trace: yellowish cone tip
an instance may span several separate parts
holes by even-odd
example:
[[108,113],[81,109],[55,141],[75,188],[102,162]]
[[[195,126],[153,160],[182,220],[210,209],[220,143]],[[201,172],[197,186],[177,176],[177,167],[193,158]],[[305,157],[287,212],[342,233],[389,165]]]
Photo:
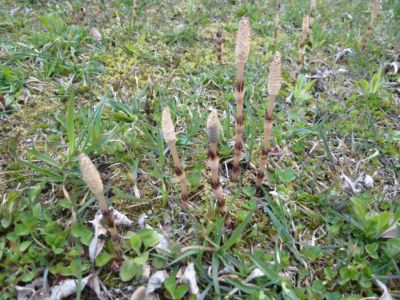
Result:
[[379,17],[380,13],[380,0],[372,0],[372,9],[371,7],[372,20],[374,20]]
[[316,9],[316,0],[311,0],[311,8],[314,12]]
[[308,15],[304,15],[303,17],[302,30],[303,35],[304,35],[308,34],[309,30],[309,26],[310,22],[309,17]]
[[78,157],[80,170],[82,175],[82,178],[85,182],[93,194],[98,194],[103,192],[103,184],[99,173],[97,169],[89,157],[85,154],[81,153]]
[[170,111],[168,107],[166,107],[163,109],[162,116],[162,131],[164,139],[167,144],[176,141],[175,129],[174,126],[171,116]]
[[269,67],[268,84],[268,91],[270,95],[278,95],[281,87],[281,80],[282,82],[281,75],[281,55],[278,51],[274,56],[274,57]]
[[278,27],[279,25],[280,27],[280,16],[278,12],[274,17],[274,25]]
[[250,40],[251,30],[248,18],[246,16],[241,19],[241,20],[239,24],[239,28],[237,33],[236,48],[236,63],[239,64],[244,64],[247,60],[249,54],[250,48]]
[[220,125],[217,111],[213,110],[209,115],[207,120],[207,124],[208,142],[211,143],[218,143],[219,137],[219,133]]

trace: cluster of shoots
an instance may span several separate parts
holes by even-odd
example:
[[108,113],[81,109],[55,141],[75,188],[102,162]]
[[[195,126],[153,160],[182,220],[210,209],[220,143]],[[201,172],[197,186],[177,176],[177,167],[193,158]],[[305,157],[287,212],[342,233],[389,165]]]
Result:
[[[250,25],[247,17],[243,17],[240,23],[237,36],[236,51],[236,64],[237,70],[235,86],[235,96],[237,108],[235,131],[234,159],[232,168],[231,179],[236,182],[238,177],[242,146],[243,123],[244,85],[244,72],[250,49]],[[219,159],[217,150],[219,141],[220,129],[220,124],[217,111],[213,110],[209,115],[207,121],[208,147],[208,153],[207,166],[209,170],[212,190],[217,204],[220,215],[225,218],[225,225],[228,229],[232,224],[231,217],[227,209],[225,198],[221,184],[219,173]],[[115,249],[116,265],[120,262],[122,254],[120,239],[113,217],[113,215],[107,204],[103,189],[103,184],[99,173],[95,166],[87,155],[81,153],[78,157],[83,180],[97,199],[103,216],[107,223]],[[281,57],[278,51],[273,58],[269,68],[268,84],[269,104],[265,115],[264,128],[265,134],[261,160],[257,175],[256,187],[260,189],[268,159],[268,154],[270,151],[270,142],[272,131],[272,116],[275,100],[279,92],[281,85]],[[177,152],[175,127],[171,115],[169,108],[165,106],[162,112],[162,134],[170,152],[181,191],[181,201],[186,206],[188,205],[189,195],[189,190],[185,173],[182,166]],[[221,43],[222,39],[221,34],[217,34]],[[219,57],[221,63],[223,57]]]
[[365,37],[362,45],[361,52],[362,53],[364,52],[368,43],[369,37],[372,35],[376,21],[380,15],[380,0],[372,0],[371,7],[371,19],[369,23]]
[[[235,97],[237,109],[235,127],[234,157],[231,174],[232,181],[237,181],[239,173],[241,153],[242,149],[243,123],[244,117],[243,113],[244,99],[244,81],[245,65],[247,61],[250,49],[250,37],[251,33],[249,21],[247,17],[243,17],[240,22],[237,35],[236,50],[236,63],[237,71],[235,85]],[[208,154],[207,165],[210,175],[211,186],[218,208],[219,213],[225,218],[225,225],[227,228],[231,227],[232,221],[226,206],[225,196],[221,184],[219,173],[219,164],[218,149],[220,125],[217,111],[213,110],[209,115],[207,121],[208,147]],[[269,68],[268,84],[269,104],[264,116],[264,142],[261,159],[257,175],[256,186],[259,191],[262,184],[270,150],[270,141],[272,133],[272,115],[275,102],[281,87],[281,56],[278,51],[274,56]],[[178,155],[176,145],[176,136],[174,127],[169,108],[165,107],[162,113],[162,131],[164,139],[169,149],[175,168],[175,172],[181,188],[181,199],[184,205],[188,206],[189,191],[184,170],[181,165]],[[222,37],[221,33],[217,33],[217,45],[222,43]],[[219,62],[223,61],[219,55]],[[309,26],[307,22],[307,31]]]
[[117,269],[122,257],[122,250],[121,246],[120,239],[116,225],[114,221],[113,215],[107,204],[103,189],[103,184],[99,173],[97,169],[89,157],[85,154],[81,153],[78,157],[80,170],[82,175],[83,180],[95,196],[97,200],[104,219],[106,220],[111,237],[114,246],[115,252],[115,259],[113,265],[113,269]]

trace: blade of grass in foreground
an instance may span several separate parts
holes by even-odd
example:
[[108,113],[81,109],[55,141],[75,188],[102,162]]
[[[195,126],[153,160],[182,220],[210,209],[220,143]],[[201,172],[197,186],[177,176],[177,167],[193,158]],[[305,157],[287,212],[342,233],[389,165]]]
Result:
[[220,249],[221,251],[225,251],[232,247],[237,241],[241,236],[246,227],[251,220],[253,214],[255,210],[255,206],[247,215],[243,222],[235,229],[230,237],[227,242],[223,244],[223,245]]
[[219,263],[217,254],[213,254],[212,259],[212,274],[214,287],[216,300],[217,299],[221,299],[221,293],[219,283],[218,275],[218,271]]
[[324,148],[327,155],[332,164],[335,164],[336,160],[331,151],[330,150],[327,139],[326,135],[321,124],[318,124],[317,127],[318,127],[318,131],[320,136],[323,141]]
[[273,212],[266,206],[264,208],[270,217],[275,229],[276,229],[278,233],[280,238],[285,242],[288,248],[301,263],[305,264],[305,262],[298,250],[296,249],[294,240],[289,231],[287,227],[283,225],[283,224]]
[[251,254],[250,257],[258,268],[271,280],[271,285],[278,284],[279,284],[279,286],[283,279],[282,278],[278,273],[276,270],[274,270],[273,266],[270,266],[260,259],[260,258],[253,254]]
[[72,94],[71,98],[68,103],[67,110],[67,116],[66,120],[67,124],[67,133],[69,149],[68,150],[69,159],[71,159],[74,154],[75,150],[75,146],[74,119],[74,111],[75,99],[73,95]]
[[194,255],[203,250],[196,249],[192,249],[187,251],[183,254],[179,256],[167,265],[166,267],[169,267],[189,256]]

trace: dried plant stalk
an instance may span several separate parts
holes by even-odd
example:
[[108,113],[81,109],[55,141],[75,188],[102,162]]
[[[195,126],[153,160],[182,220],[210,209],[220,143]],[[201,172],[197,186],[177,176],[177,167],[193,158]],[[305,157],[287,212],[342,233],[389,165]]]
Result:
[[216,43],[217,57],[219,65],[222,65],[222,31],[219,27],[216,33],[216,37],[215,41]]
[[147,97],[144,103],[144,112],[145,112],[148,123],[152,126],[155,126],[156,124],[156,123],[152,115],[150,105],[150,101]]
[[303,18],[302,28],[302,32],[299,45],[298,53],[298,57],[296,63],[296,67],[295,72],[293,78],[296,79],[301,70],[302,65],[304,60],[305,48],[306,43],[309,36],[310,30],[310,20],[308,15],[304,15]]
[[309,28],[311,32],[313,28],[316,15],[316,7],[317,5],[316,0],[311,0],[311,13],[309,21]]
[[82,15],[82,22],[85,26],[86,25],[88,24],[88,20],[86,11],[87,10],[83,7],[80,8]]
[[171,154],[175,168],[175,172],[181,187],[181,198],[182,202],[186,205],[188,204],[188,187],[186,179],[185,173],[181,165],[178,155],[176,145],[176,138],[174,126],[170,113],[169,107],[164,107],[162,115],[162,130],[164,139],[167,144]]
[[365,53],[364,52],[368,43],[368,41],[373,32],[376,21],[378,18],[380,14],[380,1],[378,0],[372,0],[371,7],[371,18],[362,46],[361,53]]
[[264,176],[264,171],[267,164],[268,159],[268,155],[270,151],[270,140],[272,132],[272,128],[273,124],[272,117],[275,100],[278,94],[281,87],[281,56],[279,52],[277,52],[274,57],[270,65],[269,70],[268,82],[269,102],[268,108],[265,114],[264,121],[264,142],[261,159],[256,181],[256,188],[259,190],[261,187]]
[[217,201],[217,204],[221,215],[226,217],[225,222],[225,226],[230,227],[231,225],[231,219],[227,211],[225,203],[225,197],[223,193],[219,177],[219,158],[217,152],[217,147],[219,139],[219,133],[220,125],[218,117],[217,111],[212,111],[209,115],[207,121],[207,128],[209,148],[207,164],[210,171],[211,177],[211,182],[212,190]]
[[148,123],[152,126],[155,126],[156,124],[151,111],[150,102],[154,97],[153,92],[154,94],[154,90],[153,83],[150,77],[148,77],[148,82],[149,90],[148,97],[146,97],[146,99],[144,103],[144,112],[145,112]]
[[85,182],[98,201],[100,209],[102,213],[103,217],[106,221],[110,232],[112,241],[115,249],[115,260],[113,264],[115,269],[117,270],[122,257],[122,250],[119,236],[117,228],[114,221],[113,215],[108,207],[103,191],[103,184],[99,173],[97,169],[90,159],[86,154],[81,153],[78,157],[82,178]]
[[138,11],[137,0],[133,0],[132,3],[132,13],[133,17],[136,17],[138,13]]
[[274,17],[274,25],[275,29],[274,34],[275,39],[278,40],[280,39],[281,31],[281,27],[280,16],[281,6],[279,2],[277,12]]
[[247,60],[249,54],[250,48],[250,39],[251,31],[249,22],[247,17],[243,17],[240,22],[238,31],[237,35],[236,48],[236,59],[237,73],[235,85],[235,95],[237,110],[236,118],[235,135],[234,158],[231,177],[232,181],[237,181],[238,177],[240,160],[242,147],[243,121],[244,121],[243,108],[243,102],[245,89],[244,88],[244,72],[245,64]]

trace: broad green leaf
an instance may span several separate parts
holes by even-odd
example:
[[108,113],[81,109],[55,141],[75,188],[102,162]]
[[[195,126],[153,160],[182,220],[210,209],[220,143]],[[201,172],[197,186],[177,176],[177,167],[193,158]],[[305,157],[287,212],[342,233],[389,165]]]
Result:
[[140,249],[142,244],[142,239],[140,235],[138,234],[134,234],[130,239],[130,244],[132,249],[138,254],[140,253]]
[[95,259],[95,263],[97,267],[101,267],[105,265],[109,262],[110,262],[114,255],[110,254],[107,252],[103,250]]
[[296,177],[295,173],[290,169],[284,169],[286,170],[278,171],[278,175],[281,182],[286,183],[288,183],[294,180]]
[[175,299],[182,299],[187,292],[188,290],[188,286],[185,284],[181,284],[183,285],[179,285],[175,290]]
[[20,244],[19,249],[22,252],[26,251],[31,244],[32,244],[32,240],[27,240],[29,241],[25,241]]
[[143,253],[141,256],[139,256],[133,259],[134,263],[138,264],[136,265],[141,265],[145,264],[148,259],[149,255],[148,252]]
[[15,227],[14,232],[19,236],[23,236],[27,235],[31,233],[31,227],[30,229],[27,225],[19,223],[20,224],[16,224]]
[[23,282],[29,282],[33,280],[35,276],[35,272],[31,271],[27,272],[24,272],[19,279]]
[[146,249],[151,248],[155,246],[159,243],[159,238],[154,231],[155,230],[147,229],[143,229],[139,234],[142,239],[144,246]]
[[385,242],[383,248],[384,251],[388,257],[392,258],[400,253],[400,240],[396,239],[390,239],[386,241]]
[[87,246],[89,245],[93,235],[93,233],[89,228],[82,224],[74,224],[71,229],[71,233],[73,237],[79,238],[82,243],[83,244]]
[[127,281],[131,280],[137,273],[138,271],[138,267],[133,260],[134,259],[126,259],[122,264],[120,268],[119,273],[121,280],[126,282]]
[[176,279],[173,277],[167,277],[164,282],[164,286],[171,295],[173,296],[175,295],[176,283]]

